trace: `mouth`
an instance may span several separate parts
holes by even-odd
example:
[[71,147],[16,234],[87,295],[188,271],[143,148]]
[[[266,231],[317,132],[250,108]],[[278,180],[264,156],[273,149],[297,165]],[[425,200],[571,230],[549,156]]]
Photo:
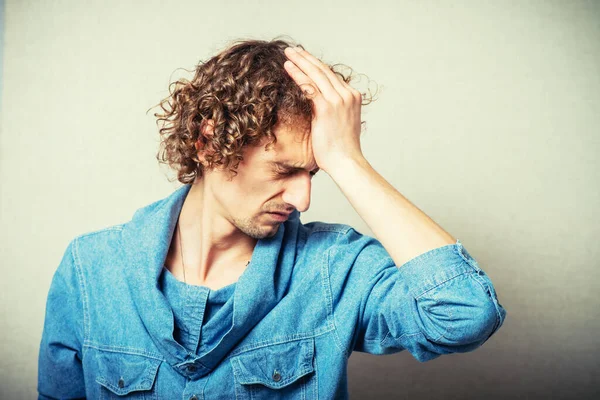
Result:
[[269,212],[267,214],[271,216],[274,220],[275,219],[279,221],[283,221],[287,220],[290,214],[288,213]]

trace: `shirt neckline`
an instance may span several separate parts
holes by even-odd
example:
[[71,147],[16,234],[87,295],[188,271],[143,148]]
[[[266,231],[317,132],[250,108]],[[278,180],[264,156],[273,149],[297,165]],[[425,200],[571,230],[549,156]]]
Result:
[[230,289],[238,282],[234,282],[230,284],[215,290],[216,289],[210,289],[209,287],[201,285],[189,284],[180,280],[169,270],[163,264],[163,269],[166,276],[169,281],[172,282],[179,287],[184,288],[190,290],[201,290],[206,291],[209,293],[213,293],[226,291]]

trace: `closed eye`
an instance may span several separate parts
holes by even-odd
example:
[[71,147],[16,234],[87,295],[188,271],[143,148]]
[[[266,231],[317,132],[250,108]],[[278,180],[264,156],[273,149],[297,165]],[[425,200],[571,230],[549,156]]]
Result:
[[[290,176],[295,174],[298,172],[303,170],[301,169],[297,169],[299,170],[294,170],[282,171],[278,173],[285,176]],[[319,170],[320,169],[318,169],[314,171],[310,171],[309,173],[311,176],[315,176]]]
[[[274,161],[269,162],[274,167],[274,169],[278,175],[287,176],[292,175],[300,171],[304,171],[307,169],[296,167],[282,162]],[[311,177],[315,175],[319,172],[320,168],[316,166],[315,170],[309,171]]]

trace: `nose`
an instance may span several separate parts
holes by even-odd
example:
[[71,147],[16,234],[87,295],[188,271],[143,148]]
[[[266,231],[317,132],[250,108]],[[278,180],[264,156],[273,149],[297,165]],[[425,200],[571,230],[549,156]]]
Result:
[[285,203],[293,205],[299,212],[305,212],[310,207],[311,185],[311,175],[306,171],[305,173],[300,173],[296,175],[291,179],[287,181],[286,187],[283,193],[282,199]]

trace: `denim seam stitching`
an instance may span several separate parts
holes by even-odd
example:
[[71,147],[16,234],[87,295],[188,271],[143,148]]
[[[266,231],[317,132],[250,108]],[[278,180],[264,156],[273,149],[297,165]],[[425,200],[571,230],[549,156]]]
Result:
[[[151,366],[146,375],[154,377],[151,379],[147,379],[147,376],[145,376],[139,384],[131,388],[129,388],[129,392],[127,394],[131,393],[133,391],[142,390],[146,390],[145,386],[141,386],[149,383],[153,384],[156,380],[156,377],[160,363]],[[96,377],[95,381],[119,396],[122,396],[119,393],[121,388],[116,386],[102,376]]]
[[340,234],[345,234],[352,229],[354,228],[347,226],[342,227],[343,224],[333,224],[331,225],[321,225],[318,227],[311,230],[311,235],[312,233],[327,232],[332,232]]
[[[389,262],[386,258],[378,267],[373,269],[379,271],[378,273],[374,275],[367,283],[369,285],[365,293],[361,298],[360,305],[362,306],[364,303],[364,309],[359,317],[362,322],[365,312],[369,297],[370,297],[378,283],[382,279],[382,275],[385,275],[387,268],[399,268],[395,265],[384,267]],[[376,338],[367,338],[365,333],[363,340],[375,341],[379,340]],[[386,334],[384,338],[380,340],[380,345],[385,340]],[[396,286],[397,281],[393,286],[391,291],[393,291]],[[390,296],[394,295],[392,293]],[[389,335],[389,328],[388,333]]]
[[[491,334],[487,337],[486,341],[497,330],[501,320],[501,315],[497,300],[494,296],[494,291],[482,277],[478,274],[473,275],[474,280],[481,285],[484,292],[486,296],[491,300],[494,305],[496,317],[496,320],[493,328]],[[489,296],[488,294],[489,291]]]
[[[394,337],[396,336],[391,335],[391,332],[388,332],[388,333],[384,339],[384,341],[388,339],[390,336],[396,340],[398,340],[404,337],[413,336],[419,335],[424,336],[422,332],[406,333],[401,334],[399,337]],[[377,339],[370,339],[369,341],[373,342],[377,342]]]
[[[281,386],[277,388],[273,388],[266,386],[270,389],[274,389],[277,390],[294,382],[302,383],[306,382],[305,375],[312,370],[308,367],[304,366],[293,376],[290,378],[280,380],[277,385]],[[255,394],[259,389],[255,387],[250,386],[250,391]],[[259,382],[249,382],[250,385],[254,385]],[[242,378],[246,378],[248,376],[242,373]],[[296,375],[300,375],[299,377]]]
[[[384,338],[383,339],[379,341],[378,345],[381,347],[385,347],[385,344],[384,344],[387,339],[391,334],[390,330],[388,328],[388,331]],[[376,337],[375,339],[369,339],[365,338],[364,341],[367,342],[375,342],[377,341]]]
[[[449,324],[445,326],[445,328],[444,332],[440,334],[440,336],[432,340],[435,342],[441,341],[439,340],[443,338],[449,339],[446,336],[446,335],[453,332],[454,331],[452,327],[451,328]],[[451,322],[454,318],[452,311],[452,307],[448,307],[448,309],[447,313],[449,314]],[[436,301],[437,303],[437,298]]]
[[88,342],[83,345],[86,347],[92,348],[101,351],[115,353],[134,355],[141,356],[158,360],[165,361],[165,359],[157,354],[148,352],[144,350],[129,347],[121,346],[108,346],[97,344],[90,342]]
[[[206,382],[205,380],[204,384],[201,389],[202,399],[205,399],[206,397],[206,389],[210,380],[214,375],[213,373],[209,373],[206,377]],[[184,392],[185,394],[185,389]],[[183,392],[182,395],[183,397]],[[234,392],[235,394],[235,391]]]
[[347,353],[339,337],[337,329],[337,325],[335,321],[335,317],[333,311],[333,296],[331,292],[330,269],[329,270],[330,260],[330,255],[332,250],[333,252],[333,247],[326,252],[325,257],[325,261],[322,266],[321,271],[325,270],[323,278],[323,285],[325,289],[326,293],[328,309],[328,316],[331,320],[331,324],[333,328],[333,338],[336,346],[347,358]]
[[314,356],[313,359],[314,364],[315,380],[314,388],[313,393],[313,399],[318,399],[318,357]]
[[103,233],[105,232],[116,231],[118,232],[123,230],[123,224],[119,224],[121,225],[117,225],[104,228],[84,233],[80,234],[81,235],[76,236],[76,239],[80,239],[97,234]]
[[251,346],[249,345],[243,347],[237,348],[230,353],[224,360],[235,357],[242,354],[262,348],[271,346],[276,345],[283,344],[295,341],[300,341],[318,337],[323,335],[331,331],[333,329],[329,329],[318,334],[311,335],[309,334],[303,335],[299,337],[294,337],[298,335],[291,335],[275,341],[265,341],[253,343]]
[[[282,380],[278,382],[281,387],[293,382],[300,381],[303,383],[307,382],[305,376],[307,373],[315,371],[313,365],[302,364],[298,372],[293,376]],[[236,384],[245,385],[239,381],[241,379],[248,380],[248,375],[241,371],[238,364],[242,362],[237,359],[231,361],[231,364],[235,382]],[[248,390],[252,393],[257,389],[250,387]],[[314,351],[312,357],[314,359]],[[302,357],[305,357],[304,353]],[[252,381],[251,384],[255,384]],[[236,387],[239,385],[235,385]]]
[[82,358],[83,356],[83,344],[87,341],[90,336],[90,329],[89,312],[88,308],[89,300],[87,294],[84,276],[83,275],[83,270],[81,262],[79,255],[79,239],[75,238],[73,245],[71,249],[71,255],[74,261],[75,273],[76,271],[80,293],[81,291],[82,300],[84,335],[82,343]]
[[[449,278],[442,282],[428,289],[414,298],[417,303],[418,308],[418,302],[420,297],[433,290],[449,282],[458,278],[466,275],[467,280],[469,274],[473,275],[477,273],[474,271],[465,271]],[[453,332],[453,328],[446,326],[444,332],[435,332],[440,335],[436,338],[432,339],[435,343],[436,342],[445,337],[446,334]],[[452,311],[452,307],[448,307],[447,313],[448,313],[452,321],[454,317]],[[436,296],[435,300],[437,304],[439,302]],[[425,338],[429,336],[424,334]]]
[[[230,360],[230,362],[232,369],[234,380],[234,392],[236,400],[238,399],[238,390],[242,390],[242,385],[239,381],[241,371],[238,370],[237,360]],[[224,361],[230,358],[231,357],[225,357]],[[241,397],[241,392],[240,395]]]
[[300,378],[301,400],[306,400],[306,391],[307,379],[306,375],[305,375]]
[[485,293],[486,289],[489,293],[489,297],[493,302],[496,306],[499,315],[499,310],[497,304],[497,295],[493,286],[494,285],[489,285],[488,281],[484,279],[481,275],[477,273],[473,277],[475,280],[477,282],[481,285],[484,290]]
[[414,299],[417,300],[424,295],[432,290],[433,290],[445,284],[450,281],[455,279],[463,275],[470,274],[476,274],[476,272],[472,271],[456,271],[456,275],[454,275],[441,282],[440,282],[429,288],[424,290],[424,291],[417,295],[414,295]]
[[[350,356],[350,352],[345,349],[342,341],[339,336],[337,325],[335,321],[335,315],[333,311],[333,305],[331,305],[331,317],[333,328],[333,335],[334,342],[342,354],[347,358]],[[331,246],[326,253],[326,257],[327,279],[328,287],[331,288],[330,269],[330,257],[332,252],[337,250],[335,246]],[[343,233],[345,234],[353,228],[349,228]],[[335,232],[338,233],[338,239],[341,232]]]
[[284,344],[296,341],[300,341],[310,339],[316,336],[308,336],[306,337],[302,337],[291,339],[284,339],[277,341],[272,342],[270,341],[255,342],[252,346],[239,348],[233,351],[227,358],[233,357],[266,347],[274,346],[277,345]]
[[[449,244],[434,248],[414,257],[406,262],[399,266],[399,268],[409,263],[422,263],[422,261],[428,260],[432,257],[436,256],[440,253],[444,252],[449,249],[455,253],[459,254],[460,252],[456,243],[452,244]],[[461,256],[461,258],[465,258]]]

